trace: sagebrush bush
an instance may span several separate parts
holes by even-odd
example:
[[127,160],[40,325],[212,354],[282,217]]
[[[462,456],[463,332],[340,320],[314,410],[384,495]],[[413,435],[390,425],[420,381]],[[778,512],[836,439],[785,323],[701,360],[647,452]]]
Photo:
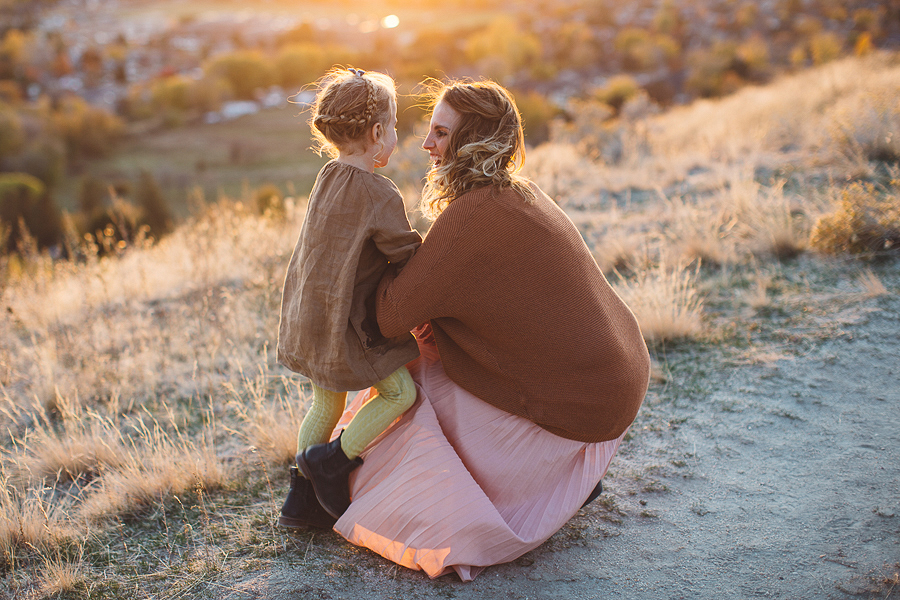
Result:
[[819,218],[812,230],[810,237],[810,246],[822,252],[832,254],[866,254],[897,250],[900,246],[900,194],[897,189],[900,182],[895,182],[889,190],[880,190],[870,183],[856,183],[844,189],[834,211]]

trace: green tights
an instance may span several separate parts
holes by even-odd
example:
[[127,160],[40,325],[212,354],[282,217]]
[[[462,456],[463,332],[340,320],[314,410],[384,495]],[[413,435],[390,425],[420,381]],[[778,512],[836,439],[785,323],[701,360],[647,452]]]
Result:
[[[341,439],[341,448],[350,460],[354,459],[362,452],[364,448],[389,426],[397,418],[412,406],[417,396],[415,385],[406,367],[404,366],[373,386],[379,394],[371,398],[362,406],[344,430]],[[336,392],[322,388],[313,383],[313,400],[312,405],[303,420],[298,435],[298,453],[315,444],[327,443],[345,408],[347,392]]]

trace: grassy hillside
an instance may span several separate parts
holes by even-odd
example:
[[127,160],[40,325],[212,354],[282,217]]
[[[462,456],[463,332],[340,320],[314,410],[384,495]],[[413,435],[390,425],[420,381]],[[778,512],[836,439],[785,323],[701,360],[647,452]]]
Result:
[[[274,354],[282,278],[305,211],[298,189],[282,215],[261,216],[249,208],[252,200],[233,191],[190,219],[162,241],[121,246],[102,236],[83,245],[84,261],[58,262],[36,253],[0,264],[0,430],[6,432],[0,447],[0,598],[130,598],[215,596],[215,587],[236,573],[289,561],[331,570],[338,581],[349,555],[381,573],[392,566],[357,553],[331,536],[289,535],[272,525],[287,488],[287,464],[292,460],[297,428],[308,401],[304,380],[275,365]],[[589,111],[555,128],[551,142],[530,152],[527,172],[567,210],[615,287],[637,314],[654,356],[653,393],[663,401],[674,388],[683,396],[719,362],[752,361],[774,343],[781,352],[796,352],[823,334],[815,319],[839,305],[899,292],[895,250],[900,242],[900,104],[900,62],[895,55],[841,61],[717,101],[705,101],[657,115],[638,102],[626,106],[617,121],[596,120]],[[222,157],[222,144],[196,145],[188,129],[152,139],[156,150],[132,149],[132,156],[165,148],[176,170],[206,159],[210,184],[238,190]],[[259,135],[251,142],[272,165],[271,179],[295,177],[294,156],[302,147],[270,117],[272,138]],[[407,190],[414,185],[415,140],[397,155],[395,174]],[[646,405],[628,439],[636,448],[655,423],[654,407]],[[316,165],[303,161],[303,173],[314,174]]]
[[[199,187],[206,198],[214,199],[221,195],[237,198],[248,188],[255,189],[267,184],[278,186],[285,195],[307,194],[319,169],[327,159],[318,157],[308,149],[312,146],[306,116],[298,106],[290,104],[284,107],[266,110],[230,121],[211,125],[198,123],[142,135],[130,136],[114,154],[86,164],[86,173],[110,183],[135,181],[142,170],[153,173],[179,216],[186,216],[189,211],[186,201]],[[60,192],[60,204],[69,211],[77,211],[80,178],[68,178]]]

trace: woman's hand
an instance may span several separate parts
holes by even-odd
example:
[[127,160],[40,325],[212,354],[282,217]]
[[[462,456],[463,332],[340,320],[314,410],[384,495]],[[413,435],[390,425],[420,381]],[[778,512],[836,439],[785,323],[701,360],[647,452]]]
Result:
[[435,341],[430,321],[427,321],[411,331],[418,341],[430,345],[435,345]]

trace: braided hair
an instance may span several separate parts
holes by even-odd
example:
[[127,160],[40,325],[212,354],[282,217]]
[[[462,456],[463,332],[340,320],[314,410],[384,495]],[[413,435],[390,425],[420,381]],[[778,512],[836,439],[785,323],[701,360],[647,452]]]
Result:
[[334,68],[318,82],[318,93],[314,104],[310,125],[317,151],[335,159],[341,151],[353,153],[366,145],[366,136],[374,124],[381,123],[386,127],[396,104],[396,83],[386,74],[353,69]]

